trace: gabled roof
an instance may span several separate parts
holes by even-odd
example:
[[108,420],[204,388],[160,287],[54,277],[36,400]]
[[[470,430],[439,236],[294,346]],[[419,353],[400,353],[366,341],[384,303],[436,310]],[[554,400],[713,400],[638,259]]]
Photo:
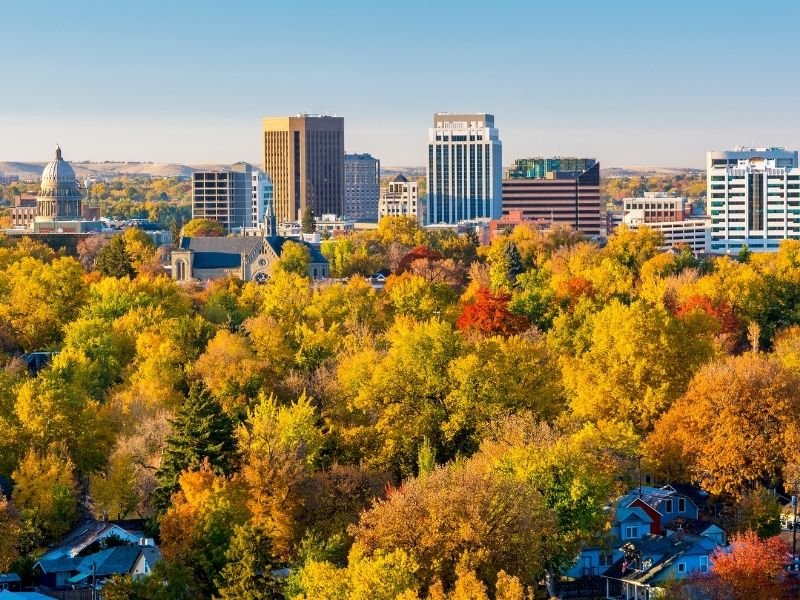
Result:
[[131,570],[135,565],[135,563],[139,561],[139,557],[143,557],[147,564],[152,568],[155,564],[161,560],[161,553],[159,548],[154,546],[145,546],[139,548],[139,554],[131,567]]
[[669,484],[667,487],[674,489],[678,494],[688,498],[699,508],[705,506],[708,502],[710,498],[710,494],[707,492],[695,486],[684,484]]
[[681,531],[686,534],[695,535],[701,535],[711,528],[714,527],[724,532],[724,530],[713,522],[689,518],[680,516],[674,519],[668,524],[664,526],[664,528],[672,531]]
[[[95,576],[99,577],[129,572],[139,555],[142,547],[135,545],[125,545],[106,549],[96,553],[81,557],[61,557],[53,559],[42,559],[37,564],[44,573],[75,572],[79,574],[91,573],[94,567]],[[76,577],[76,581],[81,578]]]
[[228,254],[233,253],[240,254],[243,252],[248,255],[251,252],[261,243],[262,239],[260,236],[238,236],[234,237],[185,237],[181,238],[180,248],[186,250],[192,250],[197,253],[204,252],[216,252]]
[[235,268],[241,266],[241,257],[243,253],[247,256],[258,250],[259,246],[263,243],[271,248],[276,256],[280,257],[284,244],[288,241],[304,245],[308,248],[310,263],[327,264],[327,260],[316,247],[303,241],[288,238],[281,236],[264,237],[258,236],[241,236],[237,237],[204,237],[182,238],[180,244],[181,249],[194,251],[193,268],[203,269],[220,268]]
[[644,509],[635,506],[625,508],[621,508],[617,511],[616,520],[621,523],[637,521],[647,523],[652,523],[653,519],[648,515]]
[[96,541],[104,537],[114,534],[130,541],[138,540],[142,532],[129,530],[113,522],[88,520],[80,524],[74,529],[56,546],[51,549],[43,556],[43,560],[49,560],[65,556],[75,556]]

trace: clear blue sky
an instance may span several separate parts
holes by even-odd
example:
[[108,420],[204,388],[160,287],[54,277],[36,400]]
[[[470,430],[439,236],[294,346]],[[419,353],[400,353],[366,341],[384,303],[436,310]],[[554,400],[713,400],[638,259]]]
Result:
[[800,1],[776,0],[768,3],[734,0],[452,1],[438,0],[374,1],[194,0],[9,0],[2,5],[0,116],[0,160],[48,160],[57,140],[69,160],[144,160],[191,163],[248,161],[260,163],[260,117],[301,112],[335,113],[344,117],[347,152],[370,152],[387,165],[423,165],[426,134],[434,111],[492,111],[504,145],[504,163],[522,156],[557,154],[597,156],[604,165],[703,166],[705,151],[745,144],[800,147],[798,52]]

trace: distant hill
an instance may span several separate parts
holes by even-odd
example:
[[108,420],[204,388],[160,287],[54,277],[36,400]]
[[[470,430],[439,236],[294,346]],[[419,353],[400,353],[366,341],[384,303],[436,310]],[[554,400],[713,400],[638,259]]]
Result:
[[690,168],[643,166],[604,167],[603,167],[601,163],[601,175],[604,177],[632,177],[637,176],[641,177],[654,176],[671,176],[680,175],[701,174],[705,173],[705,169]]
[[[187,165],[171,163],[131,162],[70,162],[79,179],[90,177],[102,179],[123,176],[177,177],[182,176],[187,177],[196,171],[203,170],[228,169],[230,165],[209,164]],[[0,162],[0,175],[5,176],[17,175],[22,179],[38,179],[46,163],[42,162],[29,163],[21,162]]]

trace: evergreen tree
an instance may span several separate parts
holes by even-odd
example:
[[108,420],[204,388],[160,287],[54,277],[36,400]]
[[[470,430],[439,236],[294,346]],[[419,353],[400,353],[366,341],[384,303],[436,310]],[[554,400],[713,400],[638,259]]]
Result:
[[154,493],[153,504],[159,512],[163,512],[170,505],[170,497],[178,488],[178,478],[180,473],[188,469],[196,469],[207,459],[214,472],[228,474],[233,470],[236,460],[236,452],[233,423],[207,389],[201,384],[193,384],[187,399],[172,422],[172,433],[167,442],[161,465],[157,474],[159,486]]
[[262,527],[248,524],[236,527],[235,532],[226,553],[227,564],[222,570],[219,585],[219,599],[224,600],[275,600],[283,598],[280,584],[272,575],[274,560],[272,553],[272,542]]
[[134,277],[136,273],[124,239],[122,235],[116,235],[111,241],[100,253],[97,260],[97,268],[102,275],[109,277]]
[[741,248],[737,256],[738,262],[743,263],[748,263],[750,259],[752,253],[746,243]]
[[305,211],[303,212],[302,217],[301,225],[302,229],[302,233],[309,234],[314,233],[316,230],[315,213],[311,207],[307,207]]
[[509,240],[504,247],[504,257],[506,261],[508,272],[508,279],[512,286],[516,285],[516,281],[518,276],[525,272],[525,270],[519,250],[516,244]]

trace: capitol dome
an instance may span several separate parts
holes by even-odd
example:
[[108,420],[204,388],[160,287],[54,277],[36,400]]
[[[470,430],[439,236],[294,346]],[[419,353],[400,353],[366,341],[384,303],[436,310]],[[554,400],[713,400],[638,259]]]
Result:
[[80,218],[82,195],[73,168],[62,157],[61,148],[57,146],[54,160],[47,164],[42,173],[40,189],[37,199],[37,220],[45,219],[49,220],[58,219],[73,219]]
[[61,148],[57,146],[54,160],[47,164],[42,173],[41,180],[41,195],[69,196],[75,194],[80,195],[75,173],[73,169],[62,157]]

